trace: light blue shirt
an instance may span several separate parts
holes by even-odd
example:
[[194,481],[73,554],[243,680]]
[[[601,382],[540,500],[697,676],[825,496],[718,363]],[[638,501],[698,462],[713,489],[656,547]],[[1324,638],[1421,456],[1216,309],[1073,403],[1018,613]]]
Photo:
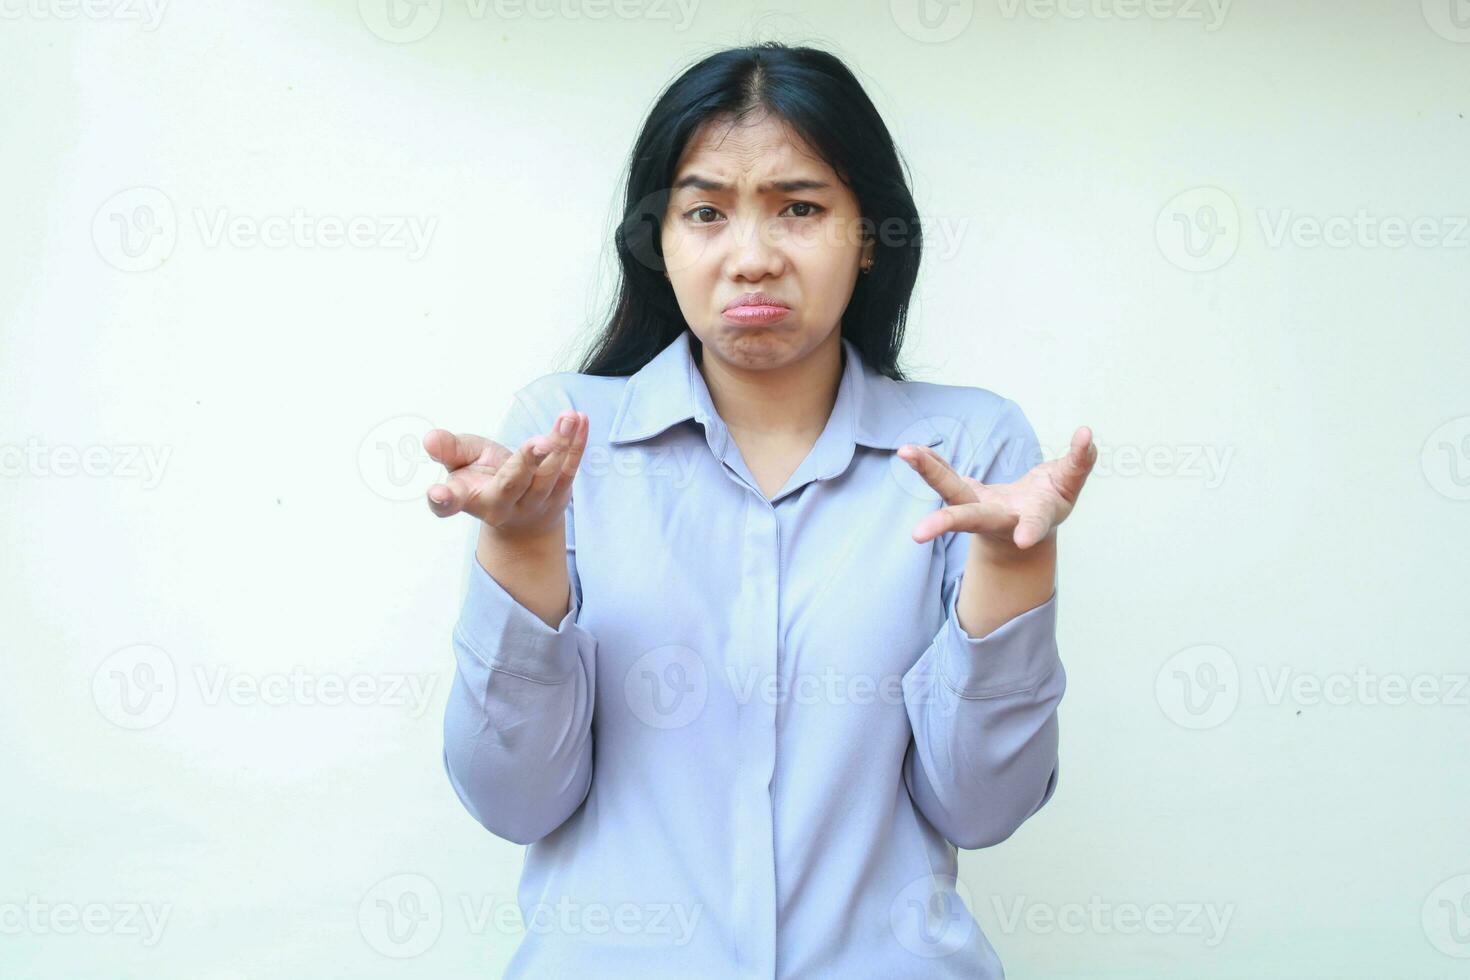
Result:
[[1001,843],[1052,797],[1058,774],[1058,707],[1066,682],[1055,639],[1056,594],[976,640],[961,629],[954,611],[970,535],[959,531],[917,545],[910,530],[942,501],[894,451],[907,442],[934,446],[958,471],[989,483],[1011,482],[1042,460],[1034,430],[1016,404],[984,388],[892,380],[870,369],[845,337],[842,377],[830,419],[807,457],[770,500],[762,493],[710,399],[686,330],[631,378],[550,373],[519,389],[494,438],[514,450],[570,408],[588,413],[591,431],[565,519],[571,608],[555,629],[515,601],[475,560],[453,642],[457,670],[444,721],[444,762],[452,785],[468,811],[496,836],[528,845],[517,898],[526,929],[506,978],[999,978],[1003,968],[956,886],[956,850]]

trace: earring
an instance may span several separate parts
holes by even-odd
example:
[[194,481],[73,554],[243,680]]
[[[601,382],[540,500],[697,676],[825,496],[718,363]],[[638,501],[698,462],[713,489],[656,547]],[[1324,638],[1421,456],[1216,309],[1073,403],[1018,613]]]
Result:
[[861,271],[863,274],[867,274],[871,272],[874,263],[870,260],[863,263],[861,267]]

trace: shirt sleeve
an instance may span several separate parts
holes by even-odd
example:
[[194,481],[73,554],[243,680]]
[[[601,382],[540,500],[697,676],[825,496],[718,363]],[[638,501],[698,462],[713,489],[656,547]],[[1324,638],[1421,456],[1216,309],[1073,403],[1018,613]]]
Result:
[[[903,677],[904,700],[914,734],[903,764],[904,781],[916,806],[944,837],[961,849],[983,848],[1002,842],[1053,796],[1058,778],[1058,706],[1067,684],[1056,641],[1057,594],[1014,617],[980,639],[970,637],[959,624],[956,607],[971,535],[952,531],[945,545],[945,570],[942,597],[945,619],[930,645]],[[1006,399],[995,425],[975,456],[975,465],[960,470],[986,483],[1007,483],[1018,479],[1043,459],[1033,428],[1016,404]]]
[[[470,814],[493,834],[515,843],[530,844],[555,830],[581,805],[590,789],[593,765],[592,729],[595,638],[577,622],[581,606],[580,580],[576,573],[573,513],[569,505],[566,514],[566,553],[570,586],[569,611],[554,629],[516,600],[481,566],[471,547],[468,587],[451,637],[456,668],[444,719],[443,763],[451,785]],[[519,391],[492,439],[514,450],[534,434],[549,430],[554,411],[544,422],[533,414]]]

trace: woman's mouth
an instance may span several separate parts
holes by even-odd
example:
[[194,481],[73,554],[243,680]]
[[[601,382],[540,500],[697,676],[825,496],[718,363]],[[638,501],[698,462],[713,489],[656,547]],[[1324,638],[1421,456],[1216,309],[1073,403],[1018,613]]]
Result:
[[722,313],[722,317],[728,322],[739,325],[763,325],[773,323],[783,319],[792,312],[788,307],[762,304],[760,305],[748,305],[731,307]]

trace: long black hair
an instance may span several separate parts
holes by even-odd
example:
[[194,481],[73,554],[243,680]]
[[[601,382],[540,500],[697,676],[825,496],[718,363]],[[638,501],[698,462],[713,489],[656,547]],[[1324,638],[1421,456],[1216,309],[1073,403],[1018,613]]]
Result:
[[[687,327],[664,269],[660,233],[676,169],[687,143],[705,121],[729,119],[737,123],[760,111],[784,121],[837,173],[854,194],[874,246],[872,271],[858,276],[840,328],[869,366],[895,380],[906,380],[897,364],[909,305],[921,258],[920,222],[901,159],[888,130],[860,83],[841,60],[826,51],[769,41],[712,53],[682,73],[660,94],[643,125],[629,159],[622,217],[614,236],[621,278],[609,318],[581,362],[579,373],[622,377],[636,372]],[[699,351],[698,337],[690,337],[694,351]]]

